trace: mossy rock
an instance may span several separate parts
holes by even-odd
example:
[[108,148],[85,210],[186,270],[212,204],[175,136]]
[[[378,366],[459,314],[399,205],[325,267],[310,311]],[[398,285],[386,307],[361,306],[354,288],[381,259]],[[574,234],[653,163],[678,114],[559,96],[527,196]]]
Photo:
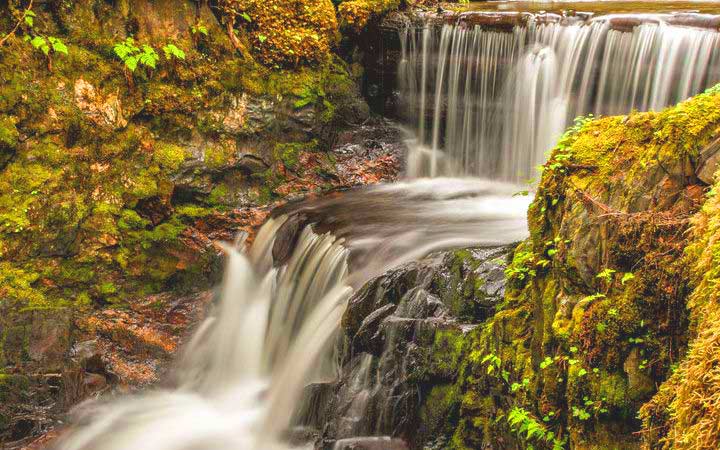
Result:
[[342,26],[351,30],[356,33],[362,32],[372,19],[379,20],[382,16],[390,11],[399,7],[401,2],[400,0],[346,0],[339,3],[338,10]]
[[253,55],[265,65],[281,67],[294,67],[305,64],[314,64],[327,61],[330,56],[330,49],[337,38],[337,24],[334,7],[331,0],[302,0],[290,2],[279,0],[223,0],[220,4],[225,13],[248,29],[249,39]]

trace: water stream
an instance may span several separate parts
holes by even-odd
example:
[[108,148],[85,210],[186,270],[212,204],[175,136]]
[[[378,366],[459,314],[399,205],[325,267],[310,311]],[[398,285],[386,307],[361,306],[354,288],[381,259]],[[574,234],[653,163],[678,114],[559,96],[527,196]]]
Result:
[[[720,80],[720,33],[713,30],[667,25],[660,17],[620,31],[609,18],[580,22],[530,23],[504,31],[452,23],[403,32],[403,56],[400,62],[401,92],[417,136],[408,156],[408,180],[390,185],[369,187],[312,202],[299,203],[280,210],[264,225],[249,251],[241,245],[227,245],[227,272],[216,303],[177,363],[174,387],[84,407],[78,426],[57,444],[59,450],[228,450],[289,448],[285,436],[305,385],[312,380],[333,379],[339,370],[332,345],[349,298],[361,285],[390,269],[434,251],[460,247],[506,245],[526,237],[525,213],[531,197],[514,196],[518,182],[528,178],[572,118],[581,114],[615,114],[637,109],[657,109],[687,97]],[[369,377],[367,365],[358,367],[358,384]],[[440,178],[444,175],[473,175],[485,178]]]

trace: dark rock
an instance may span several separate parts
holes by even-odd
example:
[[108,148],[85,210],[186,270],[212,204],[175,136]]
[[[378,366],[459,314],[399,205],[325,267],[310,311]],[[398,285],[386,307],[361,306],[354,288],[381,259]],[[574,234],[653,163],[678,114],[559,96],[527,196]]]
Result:
[[715,174],[717,171],[720,160],[720,137],[702,149],[699,156],[698,166],[695,173],[700,180],[709,185],[713,185]]
[[395,439],[384,436],[382,437],[364,437],[344,439],[337,441],[334,446],[334,450],[409,450],[409,448],[405,442],[399,439]]
[[[390,271],[366,284],[351,300],[343,321],[346,349],[342,355],[343,365],[339,380],[328,395],[329,386],[322,386],[323,407],[316,387],[312,391],[317,407],[304,410],[304,415],[313,419],[302,421],[323,430],[321,448],[424,448],[432,443],[446,442],[442,431],[450,419],[440,405],[424,406],[434,388],[445,389],[456,380],[460,363],[457,353],[457,341],[493,314],[494,307],[504,296],[504,269],[512,247],[472,249],[435,254],[419,262],[410,263]],[[436,416],[431,416],[428,411],[437,411]],[[382,436],[368,438],[358,436]]]

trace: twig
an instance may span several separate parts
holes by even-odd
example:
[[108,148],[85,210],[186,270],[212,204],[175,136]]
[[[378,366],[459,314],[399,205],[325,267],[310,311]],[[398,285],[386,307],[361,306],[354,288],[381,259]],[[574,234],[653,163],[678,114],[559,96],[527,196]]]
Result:
[[14,36],[17,31],[25,18],[25,16],[26,12],[32,9],[33,3],[34,0],[30,0],[28,7],[25,9],[21,17],[18,21],[15,26],[11,31],[10,33],[9,33],[1,39],[0,40],[0,46],[1,46],[12,36]]

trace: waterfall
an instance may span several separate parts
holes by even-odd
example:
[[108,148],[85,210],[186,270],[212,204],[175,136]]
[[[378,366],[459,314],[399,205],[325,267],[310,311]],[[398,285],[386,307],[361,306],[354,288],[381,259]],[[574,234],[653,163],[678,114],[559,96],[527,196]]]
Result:
[[[497,182],[436,178],[359,189],[342,195],[295,205],[263,225],[248,253],[228,244],[226,274],[216,303],[185,348],[174,372],[173,387],[151,391],[132,397],[102,401],[82,407],[78,426],[63,437],[56,447],[60,450],[120,450],[141,449],[164,450],[289,450],[286,438],[307,383],[333,380],[338,370],[333,344],[343,314],[354,289],[389,269],[436,250],[475,245],[502,245],[522,239],[528,234],[524,216],[530,200],[526,197],[511,197],[515,187]],[[294,242],[290,256],[281,263],[273,256],[276,242],[282,237]],[[295,236],[286,236],[285,226],[295,217],[309,218]]]
[[540,21],[534,18],[505,30],[460,22],[440,26],[430,23],[419,29],[409,27],[402,32],[399,83],[406,119],[416,129],[418,142],[409,158],[407,171],[410,176],[471,175],[519,183],[535,176],[535,167],[543,163],[547,153],[575,117],[588,114],[601,115],[625,114],[635,110],[658,110],[696,94],[720,81],[720,31],[676,25],[665,16],[618,14],[582,21]]
[[302,232],[292,258],[281,268],[272,268],[272,249],[276,234],[284,219],[269,220],[260,232],[251,252],[247,255],[232,247],[227,248],[227,267],[219,301],[187,346],[175,372],[176,387],[100,404],[85,410],[79,427],[61,440],[57,448],[65,450],[121,450],[146,448],[156,450],[221,450],[286,449],[279,436],[290,426],[295,407],[306,383],[317,369],[317,364],[337,330],[352,289],[346,285],[348,252],[337,239],[328,234],[317,235],[308,227]]

